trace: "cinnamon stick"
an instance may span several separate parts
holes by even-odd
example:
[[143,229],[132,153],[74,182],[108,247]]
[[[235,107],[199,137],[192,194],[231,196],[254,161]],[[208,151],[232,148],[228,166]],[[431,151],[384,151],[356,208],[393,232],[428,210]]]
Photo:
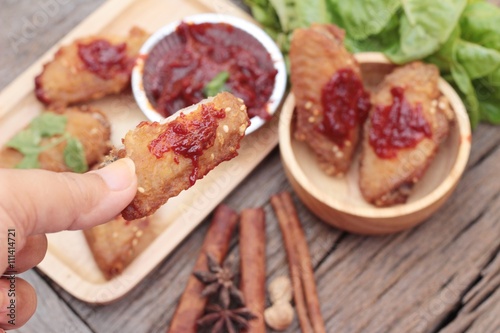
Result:
[[278,195],[271,196],[271,202],[278,220],[282,235],[289,264],[290,276],[292,283],[295,305],[300,326],[303,333],[313,333],[311,321],[308,316],[306,303],[304,297],[300,271],[298,253],[295,247],[295,242],[293,234],[290,230],[291,226],[285,209],[282,203],[281,197]]
[[[323,319],[321,313],[312,264],[306,239],[292,199],[288,192],[283,192],[272,197],[271,202],[278,218],[289,260],[290,272],[294,289],[294,295],[297,311],[303,332],[326,333]],[[303,309],[299,309],[298,303],[301,303],[300,307],[305,306],[307,310],[305,314]],[[299,275],[298,279],[296,275]]]
[[[206,234],[201,250],[194,267],[192,271],[201,271],[206,270],[207,264],[206,253],[210,253],[219,263],[222,263],[228,251],[231,238],[238,221],[238,214],[226,205],[219,205],[215,212],[210,226]],[[207,299],[201,296],[204,285],[192,275],[188,279],[187,284],[170,324],[169,333],[197,333],[197,328],[196,321],[203,315]]]
[[244,296],[246,306],[257,318],[249,322],[249,327],[246,333],[260,333],[266,331],[263,315],[265,307],[265,291],[266,269],[266,256],[265,245],[266,241],[265,228],[265,214],[262,208],[256,208],[252,209],[245,209],[240,214],[240,233],[239,238],[241,269],[241,275],[240,288]]

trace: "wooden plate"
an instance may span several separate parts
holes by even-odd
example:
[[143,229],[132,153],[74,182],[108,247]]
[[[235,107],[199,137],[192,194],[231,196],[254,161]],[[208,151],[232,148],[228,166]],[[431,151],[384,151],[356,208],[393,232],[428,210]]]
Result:
[[[151,224],[157,237],[125,270],[119,277],[106,281],[96,265],[81,231],[70,231],[49,235],[48,253],[42,263],[38,266],[43,272],[71,294],[82,300],[93,303],[106,303],[117,299],[129,291],[163,260],[260,162],[276,145],[278,140],[277,122],[275,119],[244,139],[237,158],[222,164],[189,190],[185,191],[162,207],[154,216]],[[237,16],[252,21],[251,17],[226,0],[207,1],[203,0],[110,0],[74,29],[0,93],[0,144],[2,145],[11,137],[30,122],[45,107],[36,100],[33,91],[34,77],[40,72],[43,64],[52,59],[55,52],[61,45],[68,44],[79,37],[102,33],[124,35],[134,24],[152,32],[171,22],[196,13],[213,12]],[[125,133],[146,118],[135,103],[131,93],[117,96],[113,96],[91,103],[104,111],[109,118],[112,125],[112,142],[118,146]]]
[[[440,147],[438,152],[425,175],[414,188],[407,203],[391,207],[379,208],[367,203],[362,197],[358,183],[358,159],[356,158],[345,178],[328,177],[319,167],[313,153],[305,143],[294,140],[291,129],[295,103],[293,95],[289,95],[283,107],[279,126],[280,148],[285,171],[293,187],[302,201],[318,216],[324,221],[341,229],[362,234],[385,234],[399,231],[412,227],[426,219],[442,205],[454,190],[465,168],[470,153],[471,141],[470,123],[464,105],[456,93],[446,81],[440,79],[439,88],[443,94],[447,96],[455,113],[455,121],[451,128],[449,137]],[[364,80],[367,87],[374,86],[396,66],[380,53],[362,53],[355,56],[360,64]]]

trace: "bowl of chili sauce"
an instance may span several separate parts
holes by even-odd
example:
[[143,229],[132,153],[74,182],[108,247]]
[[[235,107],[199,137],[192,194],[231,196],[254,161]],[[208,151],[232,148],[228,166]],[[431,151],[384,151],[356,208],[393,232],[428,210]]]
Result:
[[139,106],[150,121],[161,121],[181,109],[197,103],[222,91],[227,91],[242,99],[246,105],[251,123],[245,134],[249,134],[270,120],[280,104],[285,91],[287,78],[285,62],[282,54],[273,40],[261,29],[253,23],[233,16],[218,14],[197,14],[171,23],[160,29],[150,37],[142,47],[132,73],[132,87],[134,96]]

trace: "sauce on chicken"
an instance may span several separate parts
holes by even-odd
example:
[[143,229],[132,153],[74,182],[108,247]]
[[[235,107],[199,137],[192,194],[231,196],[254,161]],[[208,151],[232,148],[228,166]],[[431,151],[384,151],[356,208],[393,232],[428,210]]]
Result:
[[321,102],[324,112],[323,121],[319,124],[318,129],[328,138],[341,147],[343,147],[346,140],[350,139],[348,136],[351,130],[357,126],[363,123],[367,116],[371,106],[369,93],[364,89],[363,84],[358,75],[356,75],[352,69],[348,68],[338,70],[325,85],[322,90]]
[[425,137],[432,138],[432,132],[431,127],[423,114],[422,105],[418,102],[414,107],[405,99],[403,87],[396,86],[390,90],[393,100],[393,104],[385,106],[377,105],[374,110],[371,116],[371,127],[369,133],[369,143],[374,149],[377,155],[381,158],[395,158],[399,149],[410,148],[414,147]]

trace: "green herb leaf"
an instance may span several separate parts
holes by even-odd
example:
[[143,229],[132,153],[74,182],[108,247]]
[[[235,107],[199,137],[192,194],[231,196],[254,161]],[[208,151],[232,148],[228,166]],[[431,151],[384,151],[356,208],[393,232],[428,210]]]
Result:
[[492,4],[485,2],[478,2],[469,5],[466,7],[460,20],[460,25],[463,31],[462,38],[465,40],[490,48],[500,51],[500,8]]
[[29,127],[34,131],[38,133],[43,137],[50,137],[55,135],[64,134],[67,122],[67,117],[63,115],[58,115],[54,113],[50,112],[46,112],[33,119]]
[[21,169],[31,169],[40,168],[40,165],[38,159],[39,154],[38,153],[34,153],[32,154],[28,154],[24,156],[20,163],[16,165],[16,168]]
[[24,130],[23,130],[18,133],[12,138],[7,142],[6,146],[17,150],[24,155],[38,154],[40,149],[38,145],[40,144],[41,138],[38,132],[34,132],[29,128]]
[[341,0],[330,0],[331,7],[335,9],[336,15],[334,16],[337,21],[341,20],[340,25],[345,29],[348,36],[355,40],[361,40],[365,39],[369,36],[379,34],[387,25],[391,18],[401,6],[401,0],[353,0],[349,1]]
[[225,84],[227,81],[229,77],[229,73],[227,71],[223,71],[218,74],[210,81],[205,85],[204,89],[204,93],[206,97],[216,96],[219,92],[223,91]]
[[78,139],[73,137],[69,137],[65,148],[63,152],[63,155],[65,163],[71,170],[78,173],[82,173],[87,171],[88,167],[85,156],[84,147]]
[[459,64],[454,62],[451,67],[451,73],[455,82],[459,89],[463,93],[464,99],[464,103],[468,112],[472,128],[474,129],[480,121],[480,116],[479,103],[477,98],[476,93],[470,79],[464,67]]
[[496,70],[500,65],[500,52],[493,49],[487,48],[480,45],[465,41],[460,40],[456,47],[457,59],[464,67],[471,79],[474,79],[482,77]]
[[467,3],[467,0],[443,0],[439,1],[431,0],[408,0],[403,2],[404,15],[401,16],[400,35],[400,41],[401,47],[396,57],[399,62],[405,62],[426,57],[438,50],[441,45],[446,42],[456,25]]

